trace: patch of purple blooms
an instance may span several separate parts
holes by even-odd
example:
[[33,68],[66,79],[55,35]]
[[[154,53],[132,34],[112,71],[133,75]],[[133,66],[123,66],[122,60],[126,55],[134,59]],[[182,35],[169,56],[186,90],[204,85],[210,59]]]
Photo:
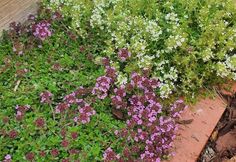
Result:
[[98,98],[101,99],[105,99],[107,97],[108,93],[109,90],[112,83],[112,79],[110,77],[104,76],[100,76],[102,77],[97,78],[95,87],[93,88],[92,92],[95,96],[96,94]]
[[[55,111],[57,114],[64,113],[65,113],[70,110],[74,112],[74,113],[71,114],[77,113],[76,114],[78,113],[78,115],[73,117],[74,122],[79,123],[85,124],[90,122],[92,116],[96,114],[95,110],[87,103],[85,102],[84,98],[78,98],[86,96],[86,94],[91,93],[91,91],[90,89],[86,89],[82,87],[80,87],[80,88],[73,92],[67,95],[63,98],[63,102],[60,103],[56,106]],[[74,111],[70,109],[73,105],[76,105],[78,110]]]
[[113,96],[111,96],[112,101],[112,105],[114,105],[116,109],[123,109],[127,107],[127,102],[125,102],[123,98],[126,96],[125,86],[123,85],[122,84],[119,88],[115,88],[114,91],[115,95]]
[[97,78],[95,86],[92,91],[92,94],[95,95],[100,99],[105,99],[107,97],[109,89],[110,89],[112,84],[113,84],[116,79],[117,75],[117,73],[114,67],[109,66],[109,60],[107,58],[103,58],[105,69],[105,73],[107,73],[103,76]]
[[30,107],[29,105],[21,105],[23,106],[18,105],[15,107],[16,111],[16,119],[18,120],[22,120],[26,112],[27,111],[31,108]]
[[118,54],[119,59],[123,62],[124,62],[129,58],[131,57],[131,53],[127,50],[129,49],[123,48],[121,49],[119,49]]
[[[98,98],[103,99],[108,96],[111,98],[111,103],[114,108],[117,109],[123,113],[127,113],[126,124],[126,128],[114,132],[117,136],[124,140],[128,147],[121,155],[117,155],[110,147],[104,152],[103,157],[105,161],[124,161],[126,160],[137,161],[160,162],[163,156],[169,156],[178,126],[176,120],[186,107],[183,100],[178,100],[171,105],[164,111],[163,107],[160,103],[160,98],[155,94],[160,85],[158,80],[154,78],[149,78],[134,72],[131,76],[130,83],[117,87],[113,84],[116,77],[112,78],[116,73],[113,67],[110,77],[107,73],[107,69],[110,66],[106,66],[106,75],[97,79],[97,82],[92,92],[97,95]],[[105,65],[108,65],[107,61]]]
[[11,162],[12,161],[11,156],[10,154],[7,154],[4,159],[3,162]]
[[48,21],[44,20],[40,21],[42,22],[38,22],[38,23],[33,25],[33,35],[38,38],[42,40],[45,40],[46,38],[51,36],[52,34],[51,30],[50,29],[50,25],[51,25]]
[[79,116],[74,118],[74,121],[77,122],[84,124],[88,123],[90,122],[90,118],[91,116],[96,114],[95,110],[89,105],[87,103],[84,107],[80,108],[79,109]]
[[63,101],[70,105],[73,104],[75,104],[79,102],[79,100],[76,96],[76,94],[77,93],[73,92],[70,94],[66,95],[63,99]]
[[103,158],[104,162],[118,161],[120,158],[119,154],[118,156],[110,147],[106,149],[103,155]]
[[52,102],[51,99],[53,95],[50,91],[45,91],[41,93],[40,96],[40,102],[43,103],[50,104]]

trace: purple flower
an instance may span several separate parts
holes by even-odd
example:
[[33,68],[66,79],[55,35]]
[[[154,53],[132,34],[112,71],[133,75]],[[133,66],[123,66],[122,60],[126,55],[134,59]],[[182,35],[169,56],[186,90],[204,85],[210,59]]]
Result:
[[100,99],[105,99],[107,97],[108,93],[109,90],[112,82],[112,79],[110,77],[104,76],[100,76],[102,77],[97,78],[97,82],[96,82],[95,86],[92,91],[93,94],[98,95],[96,96]]
[[52,93],[48,91],[45,91],[41,93],[40,96],[41,100],[39,101],[42,103],[50,104],[51,102],[51,97],[54,95]]
[[30,107],[29,105],[19,106],[21,105],[16,105],[15,110],[16,108],[16,119],[18,120],[22,120],[24,116],[24,115],[26,112],[27,111],[31,108]]
[[61,113],[67,110],[70,106],[70,104],[66,103],[59,103],[56,107],[55,109],[57,110],[54,112],[58,113]]
[[114,81],[116,80],[117,74],[116,69],[114,67],[106,66],[105,73],[106,71],[106,76],[110,78]]
[[118,54],[119,59],[123,62],[127,60],[127,59],[131,57],[131,53],[127,50],[129,49],[123,48],[121,49],[119,49]]
[[63,100],[67,103],[70,104],[74,104],[78,103],[79,100],[76,98],[76,93],[74,92],[70,94],[65,96]]
[[48,21],[44,20],[34,25],[33,26],[33,35],[38,38],[42,40],[45,40],[46,38],[51,36],[52,34],[51,30],[50,29],[50,23]]
[[77,122],[84,124],[89,123],[90,121],[91,116],[96,114],[95,110],[89,105],[87,104],[85,104],[85,106],[81,108],[79,106],[79,116],[74,118],[74,121]]
[[5,162],[11,162],[11,156],[12,155],[8,154],[4,157],[6,158],[2,161]]
[[119,157],[121,156],[117,155],[110,147],[108,148],[107,148],[103,154],[103,158],[105,162],[115,161],[121,158]]

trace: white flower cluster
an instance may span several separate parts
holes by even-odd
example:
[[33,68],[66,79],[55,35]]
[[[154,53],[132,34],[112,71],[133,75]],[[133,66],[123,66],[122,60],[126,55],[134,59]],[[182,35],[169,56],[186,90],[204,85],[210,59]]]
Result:
[[227,67],[231,70],[234,71],[236,71],[236,54],[230,57],[227,57],[226,62]]
[[128,79],[127,75],[121,72],[118,72],[116,84],[120,86],[123,85],[127,84],[128,80]]
[[218,62],[216,65],[216,71],[218,76],[225,77],[231,76],[232,78],[232,79],[236,80],[236,55],[232,55],[234,56],[226,56],[226,61]]
[[159,40],[159,36],[162,34],[162,30],[161,29],[155,21],[151,20],[149,21],[148,22],[148,23],[146,27],[146,32],[150,34],[152,42],[153,41],[157,41]]
[[[126,69],[129,71],[149,68],[153,70],[151,73],[153,77],[157,77],[162,82],[160,94],[164,97],[168,96],[177,87],[181,87],[183,92],[198,89],[195,87],[201,87],[204,82],[214,75],[236,79],[236,56],[225,56],[232,53],[236,47],[235,43],[236,39],[236,31],[233,18],[236,14],[230,10],[232,7],[228,1],[223,4],[222,0],[207,1],[200,5],[196,0],[186,3],[185,0],[160,2],[154,0],[150,0],[150,6],[146,6],[145,1],[127,0],[129,1],[117,0],[50,0],[50,3],[46,3],[50,9],[61,9],[63,14],[72,18],[72,28],[77,30],[79,34],[85,38],[88,31],[88,27],[91,27],[97,35],[101,36],[104,44],[102,54],[111,58],[115,63],[117,60],[117,50],[123,48],[127,48],[131,54],[130,61],[134,64],[134,68],[128,62]],[[127,74],[119,73],[117,84],[121,84],[127,81]],[[213,13],[209,12],[216,7],[218,9]],[[185,66],[190,68],[183,69]],[[197,13],[193,13],[196,9]],[[192,13],[190,17],[189,13]]]
[[172,22],[174,22],[178,23],[179,19],[177,14],[173,12],[170,13],[169,13],[165,16],[165,20]]
[[106,16],[105,18],[106,14],[104,8],[105,8],[107,3],[104,2],[104,0],[93,0],[94,4],[94,8],[93,8],[91,17],[90,18],[90,24],[92,28],[95,28],[95,26],[100,28],[102,30],[104,29],[104,25],[105,25],[107,21],[106,20]]
[[212,59],[214,55],[213,54],[213,53],[210,48],[208,48],[204,50],[201,54],[203,61],[206,62],[210,60],[211,60],[211,57]]
[[152,61],[155,57],[156,56],[152,56],[144,55],[142,58],[141,56],[139,60],[138,58],[138,64],[139,68],[144,69],[150,69],[153,65],[153,61]]
[[227,65],[223,62],[219,62],[216,64],[216,68],[217,76],[226,77],[230,74],[229,70],[227,69]]
[[168,98],[171,93],[172,95],[173,90],[172,92],[173,88],[174,85],[172,84],[161,83],[160,86],[160,97],[163,98]]
[[171,35],[167,40],[166,42],[167,48],[170,52],[171,51],[181,46],[183,46],[181,45],[185,42],[185,38],[184,37],[180,35],[176,35],[176,36]]

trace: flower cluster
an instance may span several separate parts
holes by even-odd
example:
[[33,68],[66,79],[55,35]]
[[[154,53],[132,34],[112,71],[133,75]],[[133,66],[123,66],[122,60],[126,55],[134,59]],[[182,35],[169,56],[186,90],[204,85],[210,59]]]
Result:
[[45,20],[42,21],[34,25],[33,26],[33,35],[38,38],[42,40],[45,40],[46,38],[51,36],[52,34],[51,30],[50,29],[51,24]]
[[65,112],[68,108],[69,110],[70,104],[66,103],[65,103],[60,103],[56,106],[55,111],[56,113],[60,113]]
[[41,93],[40,94],[40,102],[43,103],[50,104],[51,103],[51,99],[53,95],[50,91],[45,91]]
[[8,135],[11,139],[15,139],[18,135],[18,132],[17,131],[13,129],[14,130],[9,131]]
[[[235,20],[233,19],[236,15],[232,6],[232,2],[228,1],[223,3],[219,0],[209,1],[200,4],[195,0],[190,3],[184,5],[184,0],[159,2],[152,0],[147,4],[143,1],[138,2],[134,0],[129,0],[127,3],[119,0],[107,1],[79,2],[52,0],[45,2],[49,9],[56,10],[60,8],[62,13],[72,19],[71,27],[77,30],[82,37],[90,36],[90,32],[102,36],[101,40],[103,48],[102,55],[109,56],[111,60],[115,63],[119,61],[125,62],[118,72],[119,81],[115,84],[118,85],[125,80],[125,76],[131,72],[143,69],[152,69],[151,76],[164,79],[162,81],[161,95],[165,98],[169,97],[172,92],[185,93],[192,95],[206,83],[212,84],[216,82],[215,76],[220,76],[225,78],[236,79],[235,68],[235,63],[233,66],[233,58],[228,59],[227,56],[232,55],[236,47],[235,43],[236,39]],[[87,22],[90,22],[91,30],[86,30],[88,27]],[[171,81],[167,76],[174,77],[176,81]],[[171,68],[176,69],[176,75],[171,72]],[[166,64],[155,64],[166,60]],[[210,13],[213,8],[217,12]],[[187,25],[190,21],[195,24]],[[118,49],[118,57],[115,56]],[[122,69],[128,70],[123,73]],[[234,22],[232,26],[229,22]],[[165,70],[156,70],[160,68]],[[128,59],[132,64],[127,62]],[[122,10],[125,6],[126,10]],[[192,12],[196,10],[200,12]],[[147,10],[145,6],[150,9]]]
[[217,74],[218,76],[223,77],[230,77],[235,80],[236,80],[236,72],[235,74],[236,66],[236,56],[235,54],[232,56],[226,56],[226,57],[225,61],[218,62],[215,66],[214,70],[215,68],[217,72]]
[[77,122],[84,124],[89,123],[90,121],[91,116],[96,114],[95,110],[89,105],[87,104],[85,104],[85,106],[81,108],[79,108],[79,116],[74,118],[74,121]]
[[108,148],[107,148],[103,154],[103,158],[104,162],[118,161],[120,158],[119,154],[118,156],[110,147]]
[[30,107],[29,105],[24,105],[22,106],[18,105],[15,107],[16,111],[16,119],[18,120],[22,120],[26,112],[27,111],[31,108]]
[[7,154],[4,159],[3,162],[11,162],[12,161],[11,156],[10,154]]
[[[154,79],[149,79],[134,72],[131,77],[131,81],[128,85],[130,90],[125,92],[133,94],[130,98],[126,99],[128,107],[126,107],[127,111],[129,117],[126,122],[127,124],[127,129],[121,130],[115,133],[119,136],[127,140],[127,142],[131,142],[131,138],[138,145],[140,149],[139,154],[140,155],[138,159],[141,159],[147,161],[160,161],[163,155],[168,155],[168,150],[172,147],[172,143],[175,137],[175,133],[177,129],[177,126],[174,119],[180,117],[181,112],[186,108],[182,100],[176,101],[170,108],[170,116],[161,116],[162,109],[162,105],[158,102],[158,98],[155,93],[155,89],[159,87],[159,82]],[[139,89],[139,95],[135,95],[135,87]],[[124,94],[126,94],[122,90],[120,94]],[[120,104],[117,102],[119,107]],[[123,95],[123,99],[125,96]]]
[[91,116],[95,115],[96,113],[94,109],[83,99],[85,98],[80,98],[78,97],[83,97],[87,95],[89,93],[91,93],[91,91],[89,88],[87,89],[83,87],[80,87],[80,88],[71,93],[67,95],[63,98],[63,102],[60,103],[56,106],[55,111],[58,114],[63,113],[67,113],[65,112],[70,111],[70,108],[74,105],[78,106],[77,107],[77,109],[75,113],[78,113],[78,116],[76,116],[73,118],[74,122],[85,124],[90,122]]
[[101,99],[105,99],[107,97],[109,89],[116,79],[117,75],[116,69],[113,67],[109,66],[109,60],[107,58],[103,58],[102,61],[105,67],[105,69],[106,75],[102,76],[97,78],[95,86],[92,91],[92,94],[97,95],[98,98]]
[[92,93],[95,94],[96,94],[99,99],[105,99],[107,96],[108,91],[110,88],[112,81],[113,80],[109,77],[105,76],[100,76],[102,77],[97,78],[95,87],[93,89]]
[[79,102],[79,100],[76,96],[76,94],[74,91],[73,93],[66,95],[63,99],[64,102],[70,105],[73,104],[75,104]]
[[129,49],[121,48],[123,49],[119,49],[118,55],[119,59],[123,62],[127,60],[127,59],[131,57],[131,53],[127,50]]
[[[122,85],[118,87],[114,86],[113,92],[110,83],[106,91],[106,96],[110,96],[111,100],[111,103],[115,109],[119,109],[122,113],[127,112],[128,117],[126,121],[126,128],[120,130],[116,130],[114,133],[118,136],[125,140],[135,151],[129,151],[129,158],[138,160],[147,161],[160,161],[164,155],[168,156],[170,148],[172,148],[172,143],[175,137],[175,134],[178,127],[175,121],[180,115],[186,107],[182,100],[178,100],[174,103],[167,109],[170,112],[164,112],[169,114],[167,116],[163,115],[162,109],[162,105],[159,103],[159,99],[155,92],[160,88],[160,84],[158,80],[153,78],[149,78],[134,72],[131,75],[130,82]],[[114,152],[110,147],[104,153],[104,160],[110,161],[115,160],[122,159],[122,158],[126,159],[125,152],[127,155],[127,150],[123,153],[121,157]],[[104,84],[100,82],[101,85],[105,85]],[[114,95],[109,95],[111,93]]]
[[26,154],[25,155],[26,160],[31,161],[33,161],[35,157],[35,154],[33,152],[29,152]]
[[35,120],[35,125],[40,128],[44,127],[45,123],[45,122],[44,118],[40,117]]
[[127,104],[128,103],[123,100],[123,99],[126,95],[125,87],[126,86],[122,85],[118,88],[115,88],[114,90],[115,96],[113,96],[111,97],[112,101],[112,106],[113,104],[116,108],[117,109],[123,108],[122,109],[126,108]]

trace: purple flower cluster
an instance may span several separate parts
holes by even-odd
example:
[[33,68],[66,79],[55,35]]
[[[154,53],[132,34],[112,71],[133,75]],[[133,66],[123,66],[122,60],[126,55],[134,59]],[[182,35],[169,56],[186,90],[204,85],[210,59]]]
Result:
[[80,87],[80,88],[73,92],[67,95],[63,98],[63,102],[60,103],[56,106],[55,111],[57,113],[62,113],[66,111],[68,109],[73,105],[75,104],[78,105],[85,104],[83,99],[79,99],[78,96],[82,97],[86,95],[89,91],[89,90],[82,87]]
[[[178,127],[175,121],[175,119],[180,117],[180,115],[186,107],[182,100],[178,100],[173,104],[169,108],[167,112],[163,113],[163,106],[159,103],[159,99],[155,92],[160,84],[158,80],[153,78],[149,78],[141,75],[137,73],[132,73],[130,83],[121,86],[116,88],[112,91],[110,87],[115,87],[113,84],[116,79],[112,80],[106,73],[106,76],[98,78],[97,83],[94,89],[95,92],[99,91],[99,93],[96,93],[101,100],[108,96],[109,93],[112,93],[111,98],[111,103],[116,109],[120,109],[123,113],[127,112],[128,116],[126,123],[126,128],[121,130],[116,130],[115,134],[125,140],[135,151],[129,151],[129,159],[144,161],[156,162],[161,161],[162,155],[169,155],[169,151],[172,147],[172,143],[175,137],[175,134]],[[104,153],[104,159],[108,161],[118,160],[117,156],[115,152],[109,147]],[[122,158],[119,157],[119,161],[127,158],[123,153]],[[166,113],[170,115],[162,115]],[[128,153],[126,149],[126,154]],[[114,76],[115,72],[112,76]]]
[[123,62],[124,62],[129,58],[131,57],[131,53],[127,50],[129,49],[123,48],[121,49],[119,49],[118,54],[119,59]]
[[43,103],[50,104],[51,103],[51,99],[53,95],[52,93],[48,91],[45,91],[41,93],[40,96],[40,102]]
[[63,102],[60,103],[56,106],[55,111],[58,115],[60,113],[64,113],[68,110],[69,111],[72,105],[77,105],[78,107],[78,109],[74,112],[80,114],[72,119],[76,122],[84,124],[89,123],[92,115],[95,115],[95,111],[88,103],[87,104],[83,98],[77,98],[79,97],[77,96],[82,97],[88,94],[89,93],[91,93],[91,91],[90,89],[86,89],[82,87],[80,87],[80,88],[73,92],[67,95],[63,98]]
[[79,102],[79,100],[76,96],[76,94],[77,93],[73,92],[70,94],[66,95],[63,99],[63,101],[69,104],[75,104]]
[[122,99],[126,96],[126,92],[125,88],[127,88],[123,85],[122,84],[119,88],[115,88],[114,91],[115,95],[113,96],[111,96],[112,101],[112,105],[117,109],[125,109],[127,106],[127,102],[123,100],[125,99]]
[[50,23],[48,21],[44,20],[38,23],[33,25],[33,35],[38,38],[42,40],[45,40],[46,38],[51,36],[52,34],[51,30],[50,29]]
[[[144,148],[139,152],[140,156],[138,159],[146,161],[160,161],[163,155],[169,155],[168,152],[171,147],[172,149],[172,143],[174,139],[177,128],[177,124],[175,122],[174,118],[161,115],[162,106],[157,102],[157,98],[152,94],[147,95],[145,94],[140,96],[134,95],[128,100],[130,105],[127,109],[129,118],[127,121],[127,129],[116,132],[119,136],[125,139],[129,142],[132,140],[137,144],[138,144],[140,148]],[[185,107],[178,105],[178,103],[184,103],[180,100],[178,100],[177,103],[173,104],[172,107],[175,107],[174,112],[170,109],[172,115],[177,113],[176,109],[179,108],[178,116]]]
[[18,105],[15,107],[16,111],[16,119],[18,120],[22,120],[26,111],[30,109],[30,106],[29,105],[25,105],[21,106]]
[[12,161],[11,156],[10,154],[7,154],[4,159],[3,162],[11,162]]
[[103,158],[104,162],[118,161],[120,158],[119,154],[118,156],[110,147],[108,148],[107,148],[103,154]]
[[92,91],[92,94],[97,95],[98,98],[101,99],[105,99],[107,96],[111,86],[114,82],[116,80],[117,74],[117,73],[114,67],[109,66],[109,60],[107,58],[103,58],[104,63],[105,67],[105,73],[107,73],[103,76],[97,78],[95,86]]
[[170,116],[175,119],[178,118],[180,118],[182,113],[183,113],[183,112],[187,107],[187,105],[185,105],[183,100],[180,99],[180,100],[175,101],[175,103],[171,105],[170,110]]
[[77,122],[84,124],[89,123],[90,121],[91,116],[96,114],[95,110],[89,105],[87,104],[85,104],[85,106],[81,108],[79,108],[79,116],[74,118],[74,121]]
[[131,76],[131,80],[130,84],[135,87],[139,88],[145,91],[145,92],[149,92],[152,91],[160,86],[160,84],[158,80],[153,78],[150,79],[144,76],[139,75],[139,74],[134,72],[134,74],[133,72]]
[[104,76],[100,76],[102,77],[97,78],[95,87],[93,88],[92,92],[95,96],[96,94],[98,98],[101,99],[105,99],[107,97],[108,93],[109,90],[112,83],[112,79],[110,77]]
[[55,111],[57,114],[65,112],[68,108],[69,110],[70,104],[66,103],[62,103],[64,102],[60,103],[56,106]]

